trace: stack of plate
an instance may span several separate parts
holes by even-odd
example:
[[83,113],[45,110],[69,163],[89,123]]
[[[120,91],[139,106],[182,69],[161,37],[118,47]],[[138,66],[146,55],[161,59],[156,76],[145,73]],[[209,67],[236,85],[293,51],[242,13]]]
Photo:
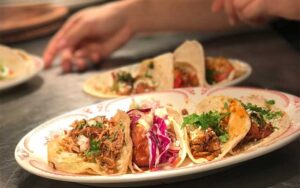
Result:
[[8,43],[26,40],[32,39],[38,37],[44,36],[57,30],[62,24],[68,12],[68,8],[62,6],[47,4],[24,4],[22,5],[1,5],[0,8],[1,15],[0,18],[0,43]]

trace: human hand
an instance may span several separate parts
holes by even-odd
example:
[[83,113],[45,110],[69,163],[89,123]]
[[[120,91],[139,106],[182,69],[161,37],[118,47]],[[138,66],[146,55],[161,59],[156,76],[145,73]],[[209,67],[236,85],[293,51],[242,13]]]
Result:
[[223,9],[226,13],[230,24],[233,25],[241,21],[247,23],[251,25],[255,25],[260,24],[267,20],[268,18],[266,7],[266,1],[264,0],[215,0],[213,3],[212,7],[212,11],[215,12],[219,12]]
[[227,13],[230,24],[234,25],[236,23],[240,21],[250,24],[255,25],[263,23],[268,20],[272,17],[282,17],[288,19],[300,20],[300,5],[299,0],[289,0],[285,1],[281,0],[214,0],[211,8],[213,12],[219,12],[223,10]]
[[44,59],[46,68],[50,67],[54,59],[57,55],[61,55],[61,66],[65,73],[71,71],[73,66],[77,67],[78,70],[85,70],[88,60],[97,63],[102,59],[107,57],[114,51],[120,47],[132,37],[133,32],[128,23],[126,16],[126,14],[119,3],[110,3],[110,4],[99,7],[88,8],[80,11],[68,19],[61,29],[54,36],[47,47],[44,53]]

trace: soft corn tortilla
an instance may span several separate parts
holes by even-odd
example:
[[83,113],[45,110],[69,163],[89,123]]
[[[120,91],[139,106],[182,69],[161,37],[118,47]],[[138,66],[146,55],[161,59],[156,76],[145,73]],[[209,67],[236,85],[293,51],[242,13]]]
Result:
[[173,54],[171,53],[167,53],[158,56],[152,59],[143,61],[139,68],[138,74],[141,75],[145,75],[146,71],[150,68],[148,68],[149,63],[153,62],[154,68],[152,78],[153,76],[153,81],[157,83],[156,91],[171,89],[173,88],[173,82],[174,78],[173,73]]
[[177,67],[181,67],[186,68],[188,67],[194,70],[197,74],[199,85],[200,86],[206,86],[207,84],[205,76],[205,57],[203,48],[201,44],[196,41],[187,41],[180,45],[174,52],[174,66]]
[[[68,152],[63,150],[59,143],[65,136],[61,136],[54,139],[49,142],[47,147],[48,151],[48,162],[50,166],[58,170],[69,173],[84,174],[108,175],[105,170],[100,168],[96,163],[84,161],[82,157],[75,153]],[[119,126],[123,125],[124,127],[125,140],[125,144],[122,149],[120,158],[117,163],[118,172],[113,175],[125,174],[127,171],[132,158],[132,141],[130,135],[130,120],[128,115],[124,112],[118,111],[116,115],[113,117],[113,121],[118,122]]]
[[[291,122],[290,118],[289,117],[286,112],[285,112],[279,108],[275,105],[271,105],[270,108],[273,111],[280,111],[284,114],[283,115],[282,117],[277,119],[273,122],[272,122],[274,127],[275,126],[274,132],[270,135],[265,138],[258,140],[260,141],[254,142],[250,142],[246,144],[245,144],[241,147],[237,147],[232,150],[230,154],[235,154],[248,150],[250,150],[258,148],[268,143],[281,135],[288,129]],[[255,95],[250,95],[252,96],[242,97],[241,100],[245,103],[251,103],[256,105],[260,107],[267,107],[266,100],[264,97]]]
[[32,59],[26,52],[19,50],[12,49],[8,47],[1,45],[0,46],[0,64],[4,66],[9,68],[9,69],[13,70],[13,74],[14,73],[12,77],[8,77],[7,79],[11,79],[24,76],[28,74],[32,70],[33,66],[33,61]]
[[[228,128],[229,140],[225,143],[221,144],[221,154],[213,160],[222,158],[236,146],[246,135],[249,130],[251,125],[249,117],[247,113],[243,107],[240,102],[235,99],[223,96],[214,96],[212,97],[208,97],[206,98],[198,104],[196,110],[197,114],[206,113],[210,111],[215,111],[222,112],[224,109],[224,104],[226,101],[229,105],[231,100],[233,105],[230,105],[230,115],[228,124]],[[185,128],[185,138],[187,150],[188,155],[194,163],[201,163],[208,162],[207,158],[197,158],[197,159],[193,156],[191,152],[189,138],[187,130],[189,129]]]
[[161,55],[149,60],[146,60],[140,64],[130,68],[126,67],[102,73],[95,75],[90,78],[86,80],[83,86],[83,90],[87,93],[94,96],[102,98],[113,98],[122,96],[115,93],[111,89],[114,81],[112,77],[112,72],[116,72],[122,70],[132,73],[133,76],[139,75],[143,75],[148,68],[147,67],[150,62],[153,62],[154,66],[153,75],[153,81],[156,82],[157,86],[156,90],[158,91],[162,90],[171,89],[173,88],[173,56],[170,52],[165,54]]

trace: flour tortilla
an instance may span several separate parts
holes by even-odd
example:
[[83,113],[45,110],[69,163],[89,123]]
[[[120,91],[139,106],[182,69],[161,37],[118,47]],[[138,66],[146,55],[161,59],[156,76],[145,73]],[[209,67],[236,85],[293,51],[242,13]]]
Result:
[[[284,114],[283,115],[282,117],[275,120],[275,121],[271,123],[276,127],[273,133],[267,137],[259,140],[260,141],[254,142],[250,142],[246,144],[241,147],[235,148],[231,151],[231,154],[235,154],[248,150],[250,150],[258,148],[268,143],[282,134],[288,129],[291,122],[290,118],[289,117],[286,112],[285,112],[279,108],[274,105],[270,106],[271,111],[280,111]],[[251,96],[243,97],[241,98],[242,102],[248,104],[246,103],[251,103],[258,106],[263,108],[267,107],[266,100],[264,97],[255,95],[249,95]]]
[[[213,97],[208,97],[203,100],[197,105],[196,109],[196,113],[199,114],[206,113],[210,111],[224,112],[224,104],[226,101],[230,109],[230,113],[228,125],[228,129],[227,129],[229,136],[229,140],[225,143],[221,143],[221,154],[213,160],[222,158],[234,148],[246,135],[249,130],[251,125],[249,117],[247,113],[243,107],[240,102],[235,99],[223,96],[211,96]],[[188,130],[185,126],[185,138],[187,150],[188,155],[194,163],[201,163],[208,162],[207,158],[197,158],[197,159],[193,156],[191,152],[189,138],[188,134]]]
[[[64,172],[80,174],[90,174],[105,175],[109,175],[105,170],[100,168],[96,163],[91,162],[87,162],[81,157],[78,154],[64,151],[60,144],[59,144],[64,137],[64,135],[59,137],[52,140],[48,143],[48,162],[50,166],[56,169]],[[113,117],[113,121],[118,122],[119,126],[124,126],[125,144],[122,149],[120,158],[117,163],[117,167],[118,171],[115,175],[123,174],[127,173],[128,167],[132,159],[132,141],[130,135],[130,121],[129,117],[126,113],[122,111],[118,111],[116,115]]]
[[138,75],[144,76],[148,69],[148,65],[152,62],[154,66],[153,74],[152,76],[153,81],[157,83],[156,91],[171,89],[173,88],[173,82],[174,78],[173,73],[173,54],[171,53],[167,53],[158,56],[152,59],[146,60],[142,62],[139,68]]
[[13,71],[13,75],[12,77],[8,77],[7,79],[11,79],[15,78],[22,77],[30,73],[31,70],[32,72],[33,66],[33,59],[25,52],[20,50],[16,50],[2,45],[0,45],[0,64],[6,67],[7,67]]
[[131,73],[134,78],[138,75],[144,76],[148,68],[148,64],[153,61],[154,66],[153,75],[152,79],[156,82],[157,86],[156,91],[171,89],[173,88],[173,56],[170,52],[165,54],[161,55],[149,60],[145,60],[140,64],[117,69],[101,73],[93,76],[86,80],[83,86],[83,91],[91,95],[102,98],[113,98],[123,96],[117,94],[111,89],[113,85],[114,81],[112,75],[113,72],[117,72],[122,70]]
[[199,86],[206,86],[208,85],[206,81],[205,72],[205,57],[203,48],[201,44],[196,41],[187,41],[180,45],[174,52],[174,66],[181,67],[189,67],[196,71],[199,83]]

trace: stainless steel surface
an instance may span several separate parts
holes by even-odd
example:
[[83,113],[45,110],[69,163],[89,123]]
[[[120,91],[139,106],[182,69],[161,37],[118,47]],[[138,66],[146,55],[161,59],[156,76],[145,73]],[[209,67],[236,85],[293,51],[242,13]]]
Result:
[[[50,118],[75,108],[101,101],[102,100],[82,93],[81,87],[84,80],[98,70],[93,70],[81,74],[75,73],[62,75],[58,66],[54,68],[43,72],[38,76],[26,83],[14,88],[0,93],[0,187],[8,188],[21,187],[36,188],[85,187],[84,185],[50,180],[33,175],[20,168],[14,159],[14,150],[17,143],[28,131]],[[209,38],[203,40],[204,48],[207,55],[233,57],[249,62],[253,68],[253,73],[251,77],[240,85],[244,86],[252,86],[279,90],[300,96],[300,86],[299,82],[300,68],[300,54],[296,51],[278,35],[268,30],[223,37]],[[282,187],[300,187],[300,152],[299,147],[300,141],[299,139],[284,148],[264,156],[211,175],[194,179],[172,184],[161,185],[164,187],[188,187],[192,186],[203,187]],[[201,35],[155,35],[157,36],[140,37],[133,40],[123,48],[114,54],[112,58],[102,63],[98,68],[103,70],[122,65],[128,64],[149,56],[172,50],[185,39],[203,39]],[[17,44],[13,46],[22,48],[33,54],[41,55],[49,39],[48,38]]]

